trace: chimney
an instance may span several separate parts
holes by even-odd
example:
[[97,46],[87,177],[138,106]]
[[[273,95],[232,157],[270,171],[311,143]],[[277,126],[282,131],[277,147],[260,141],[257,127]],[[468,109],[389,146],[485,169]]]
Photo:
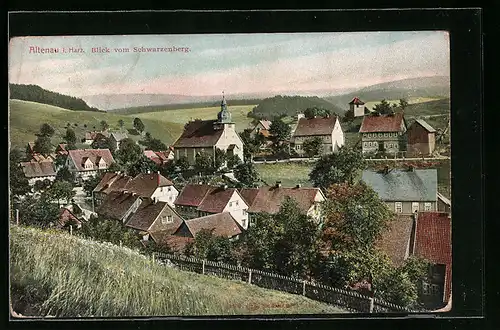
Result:
[[275,184],[276,188],[280,188],[281,186],[281,181],[276,181],[276,186]]
[[301,184],[297,184],[296,187],[297,188],[301,188]]

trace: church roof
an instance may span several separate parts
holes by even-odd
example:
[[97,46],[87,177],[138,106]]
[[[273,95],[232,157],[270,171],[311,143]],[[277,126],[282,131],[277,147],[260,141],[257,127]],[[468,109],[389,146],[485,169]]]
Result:
[[174,144],[173,146],[174,148],[191,147],[213,147],[217,142],[222,134],[223,130],[214,128],[215,121],[211,120],[196,120],[186,124],[185,128],[182,134]]

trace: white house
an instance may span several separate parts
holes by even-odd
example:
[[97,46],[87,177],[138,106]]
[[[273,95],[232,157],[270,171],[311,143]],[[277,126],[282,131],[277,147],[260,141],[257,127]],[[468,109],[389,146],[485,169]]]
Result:
[[231,115],[227,108],[227,104],[224,96],[221,105],[221,110],[218,114],[216,121],[212,120],[196,120],[187,123],[182,134],[173,145],[175,161],[182,157],[186,157],[190,164],[195,164],[196,156],[201,153],[206,153],[213,157],[215,156],[215,150],[220,149],[226,151],[229,155],[234,154],[238,155],[241,160],[243,160],[243,142],[236,131],[235,126],[231,119]]
[[128,136],[126,133],[116,132],[114,132],[110,134],[109,138],[114,147],[114,150],[119,150],[121,141],[129,137]]
[[321,154],[326,154],[336,152],[339,147],[343,146],[345,142],[344,135],[338,117],[334,116],[309,118],[305,118],[303,115],[299,115],[297,125],[292,135],[291,142],[295,151],[299,154],[303,154],[303,143],[306,141],[317,137],[321,139],[322,143],[322,147]]
[[68,156],[66,160],[66,165],[70,171],[75,173],[76,177],[85,180],[97,174],[98,170],[106,170],[109,166],[115,162],[113,157],[109,149],[77,149],[68,151]]
[[149,198],[155,201],[167,202],[171,207],[175,207],[174,203],[179,194],[178,190],[174,187],[173,183],[158,172],[156,173],[141,173],[126,183],[124,189],[128,191],[137,193],[140,196],[144,198]]

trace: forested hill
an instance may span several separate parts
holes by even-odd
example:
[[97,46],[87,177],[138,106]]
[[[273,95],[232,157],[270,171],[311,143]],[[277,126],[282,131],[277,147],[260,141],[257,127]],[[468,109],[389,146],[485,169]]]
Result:
[[271,98],[267,98],[260,102],[259,105],[253,108],[252,113],[253,117],[260,118],[266,118],[270,119],[275,116],[285,115],[290,116],[295,116],[299,113],[302,113],[305,109],[314,107],[327,109],[337,114],[342,115],[345,111],[329,102],[316,96],[284,96],[278,95]]
[[40,103],[60,107],[66,109],[72,110],[95,111],[101,111],[98,109],[90,106],[84,101],[82,99],[46,90],[37,85],[10,84],[10,99],[15,99]]

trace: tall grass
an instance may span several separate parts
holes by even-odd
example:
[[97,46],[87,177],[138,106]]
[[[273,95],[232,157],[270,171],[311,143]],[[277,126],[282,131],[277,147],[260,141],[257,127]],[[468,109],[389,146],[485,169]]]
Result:
[[52,315],[58,317],[93,317],[154,316],[181,315],[221,315],[285,313],[327,313],[342,312],[341,310],[301,297],[263,289],[242,283],[181,271],[157,264],[147,257],[130,249],[83,239],[63,233],[16,226],[10,228],[10,279],[14,310],[23,313],[18,307],[28,303],[38,316]]

